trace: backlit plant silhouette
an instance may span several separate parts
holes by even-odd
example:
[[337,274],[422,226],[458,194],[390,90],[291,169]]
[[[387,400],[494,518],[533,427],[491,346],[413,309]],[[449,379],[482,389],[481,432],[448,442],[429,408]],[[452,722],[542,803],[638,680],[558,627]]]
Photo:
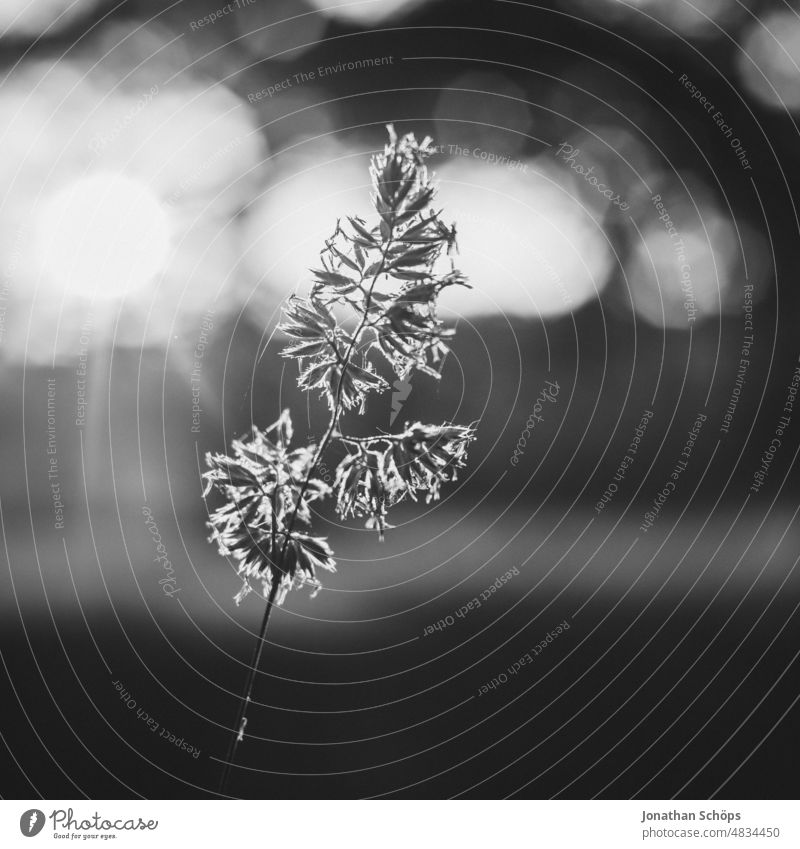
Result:
[[[347,410],[363,411],[369,395],[391,390],[391,379],[406,381],[415,370],[440,379],[438,367],[453,333],[437,316],[437,299],[443,288],[468,285],[454,265],[455,227],[448,227],[431,205],[436,191],[425,161],[435,150],[429,137],[418,143],[412,133],[399,138],[390,125],[388,145],[371,159],[372,200],[376,215],[374,223],[353,216],[339,222],[324,248],[307,298],[291,297],[284,307],[280,330],[291,340],[281,355],[298,361],[300,388],[320,395],[331,411],[328,424],[317,445],[294,446],[291,417],[287,409],[273,425],[232,443],[232,455],[207,454],[206,490],[220,493],[225,502],[210,515],[211,539],[235,565],[244,583],[235,599],[240,602],[260,583],[266,607],[231,742],[220,791],[224,793],[238,742],[243,739],[248,705],[260,660],[271,608],[282,603],[289,589],[305,584],[320,588],[318,570],[335,571],[334,555],[326,539],[312,533],[312,504],[332,496],[341,518],[360,517],[383,538],[389,509],[404,499],[438,500],[442,483],[454,480],[476,431],[472,425],[406,423],[403,432],[362,437],[347,435],[342,421]],[[332,487],[318,477],[324,452],[337,441],[347,452],[336,469]]]

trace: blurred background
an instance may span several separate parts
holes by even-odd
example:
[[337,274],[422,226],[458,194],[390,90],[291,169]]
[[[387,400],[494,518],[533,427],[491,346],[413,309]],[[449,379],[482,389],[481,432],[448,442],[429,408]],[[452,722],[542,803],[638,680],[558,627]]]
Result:
[[[466,471],[438,504],[402,506],[383,545],[358,522],[343,524],[326,508],[317,519],[340,564],[316,599],[294,591],[274,616],[229,794],[251,798],[372,796],[789,798],[796,796],[798,541],[798,193],[800,85],[800,6],[792,0],[480,0],[182,0],[4,0],[0,12],[0,531],[4,797],[213,797],[263,607],[255,595],[235,607],[238,578],[207,541],[202,457],[291,406],[298,440],[322,431],[327,411],[299,392],[275,329],[283,299],[308,285],[307,271],[341,215],[369,215],[369,157],[384,145],[387,124],[436,139],[437,207],[458,227],[461,266],[475,288],[443,302],[457,336],[438,385],[421,374],[348,420],[359,432],[400,429],[406,420],[480,422]],[[530,417],[547,380],[559,388],[532,428]],[[547,646],[513,676],[507,669],[543,640]],[[476,596],[482,606],[456,616]]]

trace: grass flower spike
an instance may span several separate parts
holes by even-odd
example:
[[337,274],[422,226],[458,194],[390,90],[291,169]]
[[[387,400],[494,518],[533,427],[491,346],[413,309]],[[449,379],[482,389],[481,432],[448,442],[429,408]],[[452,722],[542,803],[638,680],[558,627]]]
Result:
[[[388,144],[371,161],[373,221],[351,216],[339,221],[323,248],[306,297],[291,296],[285,305],[279,329],[288,340],[280,356],[297,361],[299,388],[319,394],[329,410],[329,422],[318,443],[294,446],[290,412],[286,409],[272,426],[232,442],[232,455],[207,453],[204,496],[216,491],[223,503],[209,515],[210,539],[234,563],[243,583],[235,599],[240,602],[259,584],[267,603],[221,786],[224,791],[237,744],[244,736],[245,719],[272,606],[282,604],[290,589],[307,584],[319,590],[319,570],[335,571],[334,555],[325,538],[313,534],[311,505],[332,496],[340,518],[359,517],[383,539],[389,510],[406,497],[415,500],[423,492],[428,503],[439,498],[442,484],[455,480],[458,469],[465,465],[467,447],[475,437],[474,425],[407,423],[402,433],[359,437],[347,434],[343,419],[350,410],[363,411],[370,396],[390,391],[394,381],[405,381],[416,371],[438,380],[453,332],[438,316],[438,297],[445,288],[469,286],[453,263],[457,233],[432,206],[437,191],[425,162],[434,151],[431,138],[418,142],[412,133],[398,137],[390,125]],[[335,444],[340,454],[332,488],[318,477],[322,457]]]

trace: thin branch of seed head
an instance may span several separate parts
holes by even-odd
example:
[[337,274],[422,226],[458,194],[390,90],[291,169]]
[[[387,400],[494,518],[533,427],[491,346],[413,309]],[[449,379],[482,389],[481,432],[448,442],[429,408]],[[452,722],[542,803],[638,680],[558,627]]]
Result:
[[385,435],[378,435],[367,437],[356,437],[340,435],[337,438],[339,442],[351,444],[370,444],[381,441],[388,443],[394,443],[402,441],[405,437],[405,434],[387,434]]
[[[287,536],[281,551],[281,562],[283,561],[293,527],[305,493],[318,467],[320,461],[337,427],[342,411],[341,399],[346,371],[356,347],[360,334],[368,323],[369,309],[374,288],[379,278],[384,272],[389,250],[392,245],[395,225],[393,221],[389,228],[389,235],[381,250],[381,260],[380,265],[373,276],[366,294],[364,312],[358,326],[352,336],[344,357],[344,362],[338,382],[331,417],[328,425],[300,489],[297,501],[287,526]],[[359,284],[363,283],[363,275]]]

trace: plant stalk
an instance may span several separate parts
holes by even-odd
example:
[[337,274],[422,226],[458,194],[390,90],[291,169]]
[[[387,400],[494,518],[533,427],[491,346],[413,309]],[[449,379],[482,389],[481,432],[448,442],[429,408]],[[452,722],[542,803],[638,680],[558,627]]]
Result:
[[[345,373],[353,354],[357,339],[366,324],[372,293],[385,265],[388,251],[392,241],[392,231],[382,253],[381,265],[372,278],[366,297],[364,315],[347,350],[336,392],[334,406],[329,423],[319,447],[306,475],[298,497],[297,503],[288,523],[280,558],[281,565],[285,557],[287,547],[303,497],[325,451],[336,429],[341,412],[341,399]],[[227,789],[238,745],[243,739],[247,719],[246,715],[261,658],[270,616],[279,586],[279,581],[273,580],[257,640],[254,649],[231,738],[219,787],[219,795],[227,795]]]
[[248,676],[241,697],[236,720],[234,724],[219,788],[220,795],[227,795],[227,788],[238,745],[244,739],[244,730],[247,720],[246,716],[263,650],[269,620],[279,586],[279,582],[274,581],[270,590],[256,643],[248,670]]

